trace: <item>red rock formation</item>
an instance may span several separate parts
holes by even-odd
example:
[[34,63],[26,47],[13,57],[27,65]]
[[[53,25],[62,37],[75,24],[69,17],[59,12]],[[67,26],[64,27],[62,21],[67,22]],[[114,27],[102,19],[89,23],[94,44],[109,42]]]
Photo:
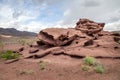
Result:
[[58,28],[50,28],[40,31],[40,32],[38,35],[39,40],[41,41],[37,43],[41,43],[40,42],[43,43],[47,45],[56,46],[62,46],[68,44],[69,44],[76,38],[80,35],[82,35],[82,33],[81,32],[74,29],[70,29]]
[[32,45],[28,48],[25,47],[23,51],[20,53],[26,58],[39,58],[49,55],[47,54],[58,55],[62,55],[60,54],[66,55],[72,57],[83,57],[87,56],[100,57],[107,57],[116,58],[120,58],[120,42],[119,44],[120,39],[120,35],[115,33],[104,31],[103,32],[104,23],[97,23],[93,21],[86,19],[81,19],[76,23],[76,27],[74,28],[70,28],[66,29],[62,28],[51,28],[45,29],[39,32],[38,37],[39,40],[38,40],[36,45]]
[[97,23],[88,19],[83,19],[85,18],[81,19],[76,23],[76,25],[75,29],[76,29],[88,34],[95,34],[103,30],[103,26],[104,28],[105,23]]

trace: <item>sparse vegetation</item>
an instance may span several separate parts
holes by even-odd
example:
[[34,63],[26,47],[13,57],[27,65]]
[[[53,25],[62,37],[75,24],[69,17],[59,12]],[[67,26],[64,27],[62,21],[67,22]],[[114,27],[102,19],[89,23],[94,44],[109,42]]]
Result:
[[18,39],[19,44],[23,45],[23,47],[26,43],[27,42],[23,39],[19,40]]
[[88,56],[84,58],[84,65],[82,66],[82,70],[85,71],[91,70],[92,72],[93,70],[97,73],[101,73],[100,74],[104,73],[105,70],[103,66],[97,62],[95,58],[94,57],[90,57]]
[[42,70],[46,69],[46,65],[45,64],[41,59],[39,63],[40,63],[40,70]]
[[40,70],[44,70],[45,69],[45,65],[44,64],[40,64]]
[[15,59],[19,58],[19,54],[17,53],[13,53],[12,51],[8,50],[0,54],[0,58],[2,58],[6,60]]
[[24,46],[25,45],[33,45],[31,44],[37,40],[35,39],[26,39],[25,38],[18,40],[18,43]]
[[96,61],[94,57],[90,57],[88,56],[84,58],[84,63],[87,65],[95,65]]
[[82,70],[84,71],[88,71],[90,68],[90,66],[82,66]]
[[104,67],[100,65],[101,66],[97,65],[99,66],[96,66],[94,70],[98,73],[102,73],[100,74],[104,73]]
[[21,70],[20,73],[20,75],[31,74],[35,73],[34,72],[33,70]]
[[0,41],[0,53],[4,52],[3,51],[3,49],[4,45],[2,41]]

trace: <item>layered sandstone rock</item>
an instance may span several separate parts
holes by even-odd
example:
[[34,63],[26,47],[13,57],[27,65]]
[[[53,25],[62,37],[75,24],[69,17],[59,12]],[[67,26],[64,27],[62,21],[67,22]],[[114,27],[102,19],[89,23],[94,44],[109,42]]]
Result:
[[41,43],[48,45],[57,46],[63,46],[67,44],[69,44],[74,40],[81,35],[83,35],[81,32],[71,28],[71,29],[57,28],[50,28],[40,31],[40,34],[39,32],[38,37]]
[[80,19],[76,24],[75,30],[76,29],[88,34],[95,34],[103,30],[104,25],[106,24],[104,23],[99,23],[92,21],[88,19]]

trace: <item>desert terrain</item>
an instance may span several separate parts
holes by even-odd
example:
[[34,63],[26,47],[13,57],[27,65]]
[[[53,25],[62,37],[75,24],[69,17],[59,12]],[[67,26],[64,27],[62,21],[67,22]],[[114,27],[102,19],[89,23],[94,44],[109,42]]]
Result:
[[68,29],[62,28],[49,28],[42,30],[38,33],[37,37],[18,37],[6,35],[1,35],[0,38],[0,80],[120,80],[120,35],[119,33],[109,32],[103,30],[105,24],[103,23],[98,23],[88,19],[80,19],[76,24],[75,28],[66,28]]

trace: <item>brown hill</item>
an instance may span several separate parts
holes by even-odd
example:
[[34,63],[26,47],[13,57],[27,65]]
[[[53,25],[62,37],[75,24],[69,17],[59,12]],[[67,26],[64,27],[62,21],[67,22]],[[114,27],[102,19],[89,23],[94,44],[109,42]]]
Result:
[[0,28],[0,34],[5,35],[18,36],[36,36],[37,34],[33,32],[21,31],[19,31],[13,28]]

